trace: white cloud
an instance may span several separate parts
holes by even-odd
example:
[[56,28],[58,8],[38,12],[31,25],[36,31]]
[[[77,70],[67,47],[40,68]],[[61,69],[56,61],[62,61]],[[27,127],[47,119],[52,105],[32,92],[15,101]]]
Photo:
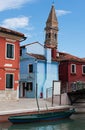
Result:
[[21,17],[18,17],[6,19],[2,22],[1,26],[8,28],[14,29],[19,28],[25,28],[29,26],[29,18],[24,16],[19,16]]
[[25,3],[30,2],[34,0],[0,0],[0,11],[9,10],[7,9],[12,9],[19,8],[23,6],[23,4],[27,4]]
[[32,39],[32,35],[28,33],[25,33],[25,36],[30,39],[31,37]]
[[58,16],[60,16],[65,15],[71,13],[71,11],[61,10],[56,10],[57,17]]

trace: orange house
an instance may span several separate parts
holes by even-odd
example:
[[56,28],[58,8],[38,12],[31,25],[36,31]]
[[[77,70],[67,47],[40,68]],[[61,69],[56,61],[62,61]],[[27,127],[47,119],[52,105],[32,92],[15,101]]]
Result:
[[18,97],[19,81],[19,70],[20,54],[20,47],[19,43],[24,40],[25,40],[25,38],[24,34],[8,29],[1,27],[0,28],[0,100],[4,100],[3,99],[7,100],[12,99],[16,99]]

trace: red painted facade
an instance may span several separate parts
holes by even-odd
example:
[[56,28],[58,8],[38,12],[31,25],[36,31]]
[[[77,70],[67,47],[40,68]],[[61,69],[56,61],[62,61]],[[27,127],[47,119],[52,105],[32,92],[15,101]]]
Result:
[[[85,65],[85,63],[80,62],[82,63],[75,62],[77,63],[73,62],[61,62],[59,66],[59,79],[63,81],[64,82],[70,82],[81,81],[85,81],[85,75],[83,74],[82,73],[82,65]],[[76,65],[76,73],[74,74],[71,73],[71,65],[74,64]]]
[[[85,59],[79,58],[76,57],[69,54],[65,54],[64,56],[64,52],[62,56],[61,53],[58,60],[60,61],[59,68],[59,80],[61,81],[62,85],[62,90],[65,86],[65,88],[70,90],[72,88],[70,88],[72,83],[77,82],[85,82],[85,72],[83,72],[83,65],[85,68]],[[75,73],[73,73],[71,69],[72,69],[72,65],[75,65]],[[66,88],[67,87],[69,88]]]
[[[6,78],[6,73],[7,73],[11,74],[10,73],[14,74],[14,88],[16,91],[18,83],[18,82],[15,81],[19,81],[19,75],[18,77],[19,73],[19,51],[20,53],[19,49],[20,47],[19,46],[19,42],[18,41],[14,42],[7,41],[6,38],[0,37],[0,54],[1,52],[0,59],[0,90],[5,90],[6,88],[5,84]],[[13,44],[15,48],[14,51],[15,55],[15,59],[14,60],[10,59],[7,59],[6,56],[6,43],[8,43]]]
[[[20,54],[20,45],[19,47],[20,40],[24,39],[24,34],[19,33],[5,28],[0,27],[0,90],[17,90],[17,88],[19,85],[19,70]],[[7,57],[7,53],[10,53],[8,52],[7,51],[7,45],[13,46],[13,49],[9,51],[12,52],[13,50],[13,58],[11,58]],[[7,83],[12,84],[12,86],[6,87],[7,85]],[[10,79],[10,81],[7,81],[7,79]]]

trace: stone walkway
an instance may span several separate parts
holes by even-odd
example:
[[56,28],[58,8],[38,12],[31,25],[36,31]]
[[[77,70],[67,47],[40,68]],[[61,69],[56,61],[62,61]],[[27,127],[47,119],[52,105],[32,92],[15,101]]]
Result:
[[[0,101],[0,115],[6,114],[9,113],[14,113],[23,112],[31,111],[35,110],[33,111],[38,110],[37,103],[36,104],[36,99],[30,99],[22,98],[24,99],[20,99],[16,101]],[[43,99],[39,99],[38,101],[39,105],[39,108],[42,109],[48,109],[52,107],[52,103],[47,101]],[[53,106],[59,109],[63,107],[69,107],[67,106],[61,106],[54,104]]]

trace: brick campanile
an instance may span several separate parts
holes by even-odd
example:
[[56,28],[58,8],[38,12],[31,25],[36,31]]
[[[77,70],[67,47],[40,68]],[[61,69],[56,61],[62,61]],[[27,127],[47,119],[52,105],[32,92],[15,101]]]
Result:
[[45,37],[45,47],[48,48],[53,48],[57,49],[57,42],[58,28],[58,23],[56,13],[54,6],[55,5],[52,5],[51,10],[48,17],[46,24],[45,31],[46,32]]

